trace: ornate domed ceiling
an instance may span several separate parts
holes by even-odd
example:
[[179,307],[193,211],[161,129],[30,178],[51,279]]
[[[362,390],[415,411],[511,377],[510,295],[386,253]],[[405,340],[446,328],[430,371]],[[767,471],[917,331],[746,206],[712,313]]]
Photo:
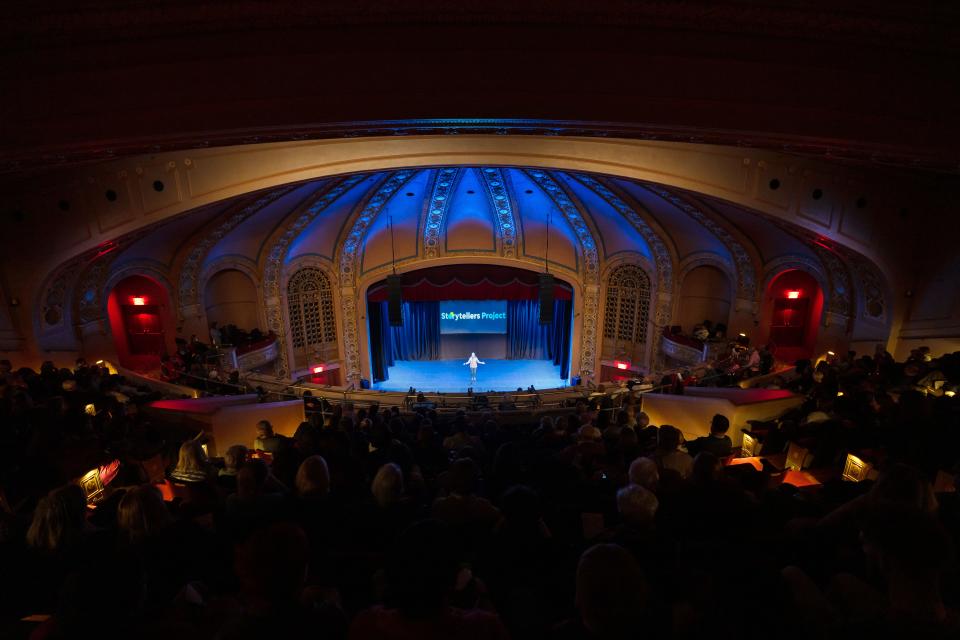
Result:
[[742,305],[757,304],[764,285],[779,268],[802,268],[817,278],[826,293],[826,310],[851,319],[873,302],[871,318],[883,324],[884,286],[876,266],[847,248],[824,240],[806,230],[721,201],[639,181],[558,170],[460,166],[351,174],[286,186],[225,201],[171,219],[66,262],[47,279],[37,311],[38,335],[48,348],[67,348],[76,340],[70,328],[101,319],[109,288],[123,276],[140,272],[165,284],[181,319],[201,308],[205,282],[222,268],[239,269],[251,276],[265,305],[279,297],[284,278],[301,265],[322,266],[340,287],[371,284],[397,264],[403,269],[426,262],[500,262],[541,270],[548,261],[551,270],[586,285],[602,281],[605,271],[626,260],[644,267],[658,291],[667,294],[679,287],[685,273],[696,266],[713,265],[727,274]]

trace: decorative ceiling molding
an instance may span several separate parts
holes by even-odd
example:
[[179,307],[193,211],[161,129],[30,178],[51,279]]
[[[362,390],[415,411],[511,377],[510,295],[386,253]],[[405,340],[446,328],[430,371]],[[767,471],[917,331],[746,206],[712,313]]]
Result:
[[826,296],[831,289],[830,280],[821,262],[811,257],[797,254],[788,254],[771,260],[764,268],[763,287],[764,292],[768,289],[771,282],[779,275],[785,271],[795,269],[805,272],[816,280]]
[[470,170],[454,167],[445,167],[435,171],[430,200],[427,206],[426,221],[423,228],[423,246],[422,255],[426,258],[435,258],[439,256],[440,250],[440,237],[443,232],[447,213],[451,200],[451,196],[460,180],[463,171]]
[[132,245],[169,221],[164,220],[141,228],[98,246],[68,260],[55,269],[45,280],[34,306],[34,329],[41,342],[43,334],[70,324],[75,324],[81,307],[88,317],[103,298],[103,286],[111,264],[118,258],[124,249]]
[[657,271],[656,277],[657,287],[660,292],[669,293],[674,290],[674,264],[677,258],[664,239],[665,231],[661,236],[638,211],[641,207],[607,180],[580,173],[570,173],[569,175],[592,191],[611,206],[639,232],[652,251]]
[[[687,214],[721,241],[733,257],[736,269],[738,297],[745,299],[755,301],[759,292],[757,284],[758,277],[761,267],[758,253],[755,259],[753,254],[722,224],[705,211],[703,207],[682,196],[654,184],[641,184],[642,187],[672,204],[678,209]],[[683,285],[681,279],[677,286]]]
[[513,199],[507,185],[506,178],[501,169],[494,167],[487,167],[477,170],[485,187],[498,227],[498,240],[500,247],[500,254],[505,257],[514,257],[516,253],[516,232],[518,226]]
[[263,273],[264,310],[268,328],[274,332],[278,341],[277,375],[284,377],[289,376],[285,330],[286,325],[282,308],[281,276],[283,269],[283,262],[290,245],[313,220],[351,189],[368,176],[364,174],[354,174],[331,181],[325,188],[275,239],[266,255]]
[[199,304],[198,282],[201,270],[207,255],[220,240],[247,220],[274,202],[297,189],[301,185],[293,185],[256,196],[253,201],[245,201],[218,218],[215,222],[200,233],[194,236],[194,240],[181,264],[178,277],[178,307],[182,318],[186,307]]
[[339,250],[339,280],[343,326],[342,342],[344,353],[344,365],[346,380],[355,385],[359,384],[362,374],[360,356],[359,337],[361,333],[357,314],[358,296],[357,288],[358,266],[366,233],[369,227],[394,195],[422,169],[405,169],[392,172],[375,188],[368,192],[369,197],[362,204],[358,213],[352,216],[352,225]]
[[559,182],[552,176],[550,172],[538,169],[522,169],[523,173],[536,183],[561,212],[573,229],[578,239],[583,260],[583,274],[585,282],[594,283],[599,282],[599,255],[593,233],[589,227],[582,212],[582,205],[574,201],[573,197],[564,190]]
[[843,260],[831,249],[818,242],[808,242],[809,245],[824,266],[830,282],[830,294],[827,299],[826,311],[850,318],[854,316],[853,299],[853,288],[850,270]]
[[593,377],[596,361],[597,352],[599,301],[599,257],[595,239],[582,213],[582,205],[574,201],[573,196],[569,194],[549,172],[537,169],[523,169],[524,173],[539,186],[563,214],[573,229],[579,241],[583,265],[581,276],[584,291],[581,318],[580,376],[588,378]]
[[661,124],[598,121],[492,119],[424,119],[357,121],[312,124],[295,127],[260,127],[224,132],[209,131],[187,136],[159,135],[147,142],[140,140],[117,141],[107,146],[46,149],[36,148],[0,154],[0,177],[10,173],[20,177],[56,168],[68,168],[92,163],[114,161],[130,156],[244,145],[350,138],[452,135],[549,136],[621,139],[704,144],[772,151],[849,165],[878,168],[884,167],[960,173],[960,166],[955,155],[942,151],[872,143],[861,143],[783,134]]

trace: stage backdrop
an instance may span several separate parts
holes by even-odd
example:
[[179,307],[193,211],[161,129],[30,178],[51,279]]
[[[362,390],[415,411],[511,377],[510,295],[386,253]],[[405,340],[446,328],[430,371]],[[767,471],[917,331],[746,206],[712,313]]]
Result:
[[[565,282],[557,281],[555,290],[554,322],[543,325],[539,324],[538,274],[529,271],[489,265],[457,265],[453,267],[438,267],[402,274],[402,307],[403,327],[390,327],[387,312],[387,291],[384,284],[373,285],[368,291],[368,317],[374,383],[388,379],[388,368],[397,360],[466,359],[472,351],[482,359],[548,359],[560,367],[560,378],[569,378],[570,345],[572,326],[572,290]],[[507,325],[505,334],[440,334],[440,300],[507,300]]]

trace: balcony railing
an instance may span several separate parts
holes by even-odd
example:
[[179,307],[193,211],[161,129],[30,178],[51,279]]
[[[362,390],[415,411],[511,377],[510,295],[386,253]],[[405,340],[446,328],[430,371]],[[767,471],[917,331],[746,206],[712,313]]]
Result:
[[278,357],[279,352],[278,340],[272,338],[253,345],[239,349],[235,347],[221,347],[221,365],[224,370],[238,370],[245,372],[275,361]]

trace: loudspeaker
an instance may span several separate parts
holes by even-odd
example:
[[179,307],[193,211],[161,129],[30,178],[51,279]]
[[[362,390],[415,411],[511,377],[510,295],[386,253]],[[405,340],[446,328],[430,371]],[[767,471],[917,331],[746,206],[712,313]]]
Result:
[[403,322],[401,309],[402,293],[401,277],[398,275],[387,276],[388,298],[388,316],[390,326],[402,326]]
[[539,324],[549,324],[553,322],[554,310],[554,277],[550,274],[544,273],[539,275]]

